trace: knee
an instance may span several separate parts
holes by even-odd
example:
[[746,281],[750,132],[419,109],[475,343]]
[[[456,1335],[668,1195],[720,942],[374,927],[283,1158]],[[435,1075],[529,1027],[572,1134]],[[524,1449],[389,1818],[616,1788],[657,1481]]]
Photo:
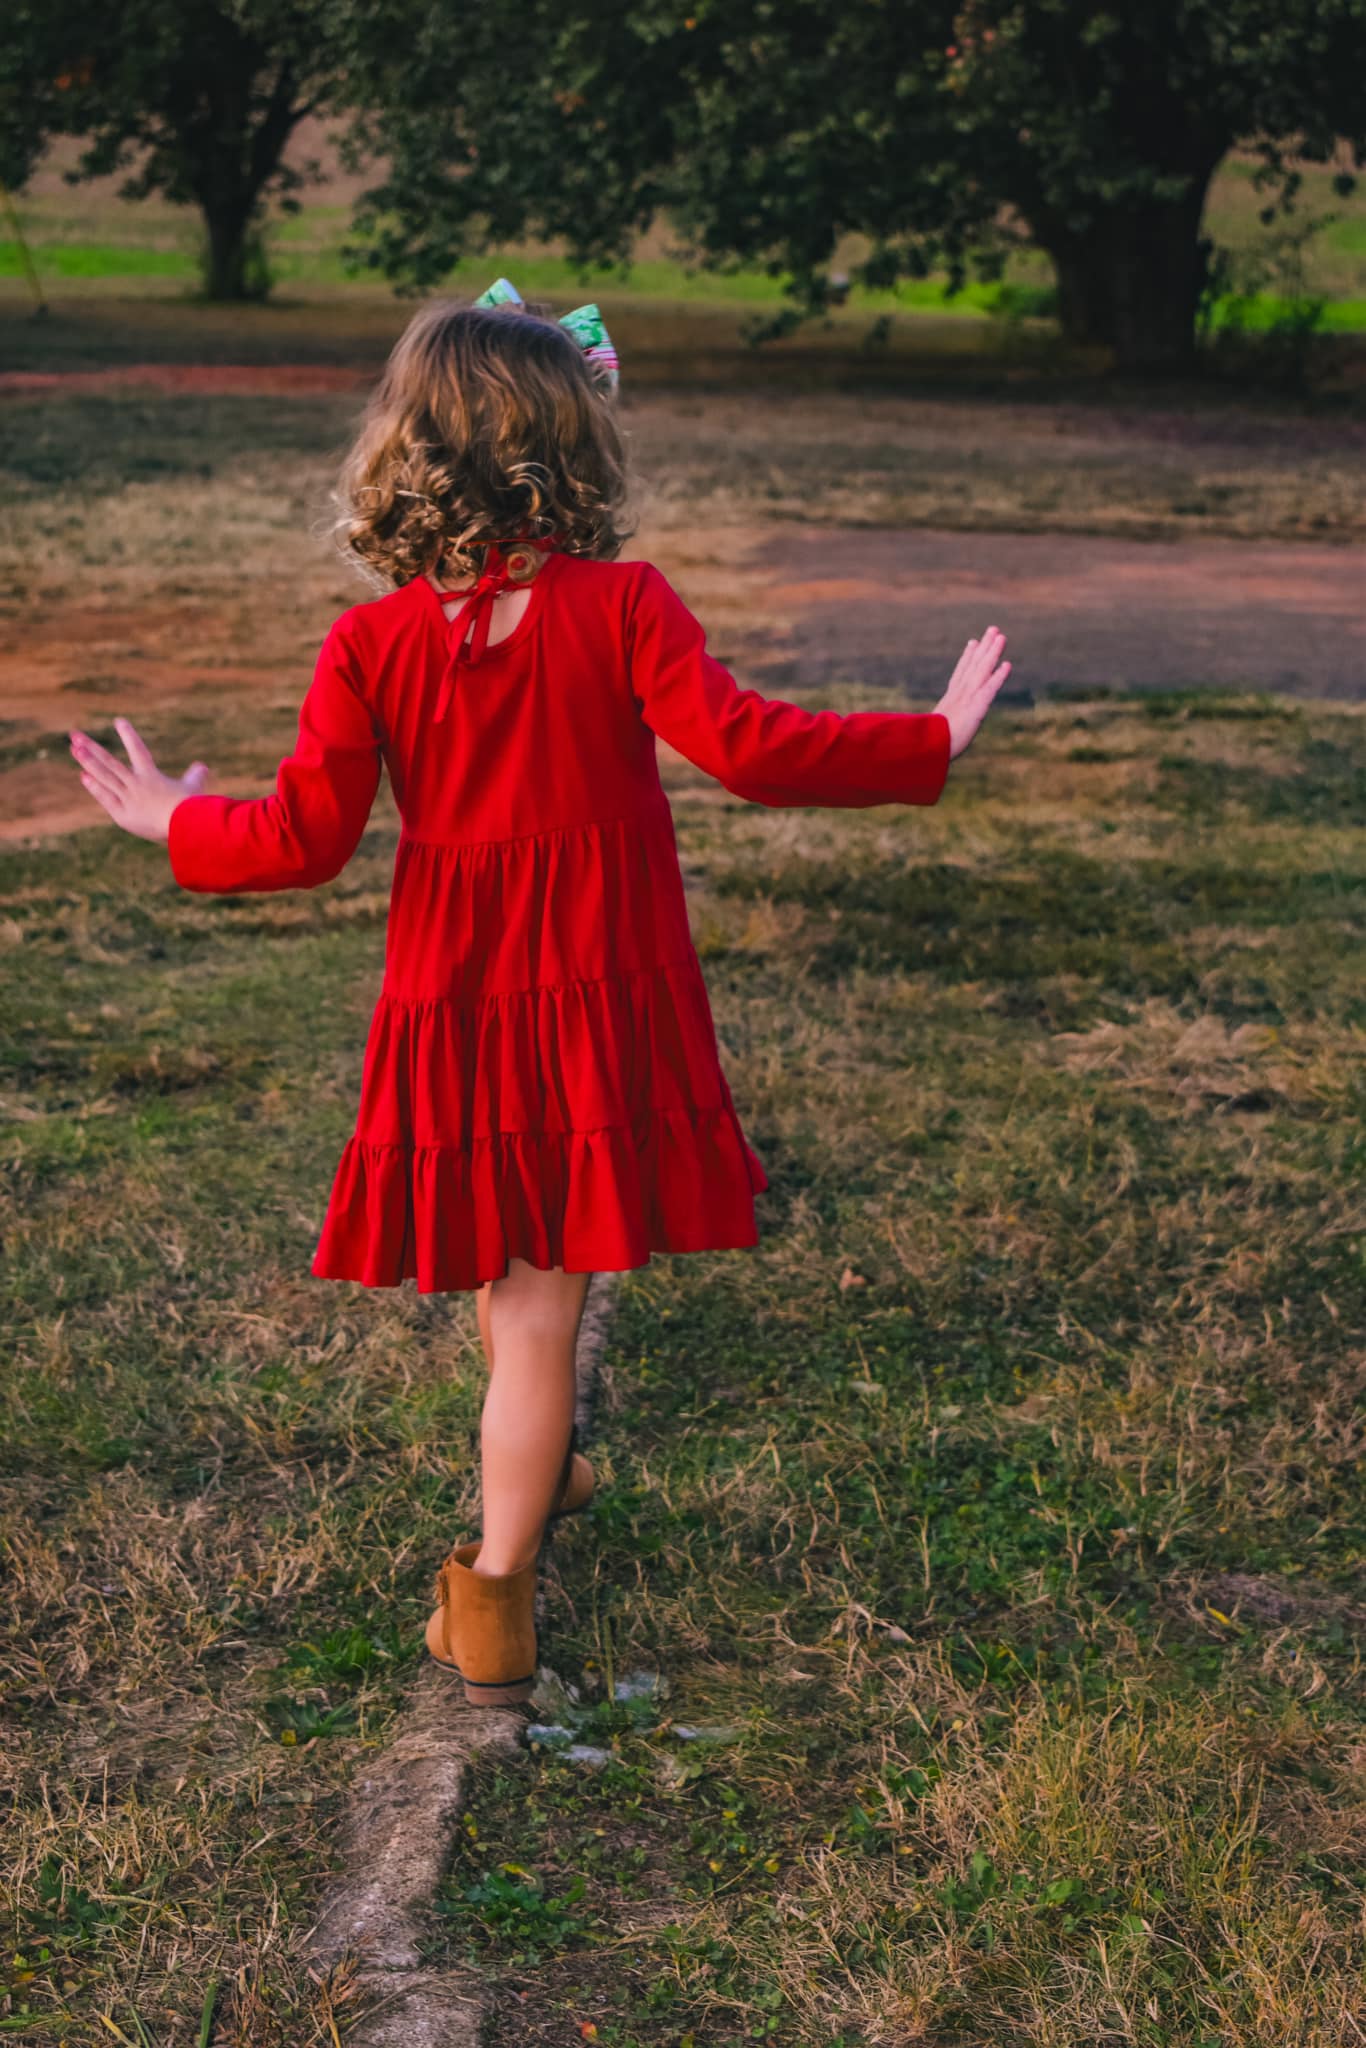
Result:
[[575,1342],[577,1318],[535,1307],[527,1309],[512,1307],[501,1312],[496,1305],[492,1316],[495,1346],[542,1352],[563,1351]]
[[587,1288],[587,1276],[533,1268],[514,1260],[507,1275],[491,1284],[489,1304],[490,1321],[495,1343],[541,1350],[573,1347]]

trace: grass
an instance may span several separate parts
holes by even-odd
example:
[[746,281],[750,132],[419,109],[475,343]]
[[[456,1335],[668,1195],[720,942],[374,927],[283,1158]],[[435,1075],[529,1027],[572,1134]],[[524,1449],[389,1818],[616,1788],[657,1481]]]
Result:
[[[1223,297],[1212,310],[1211,328],[1263,335],[1291,317],[1300,293],[1326,301],[1319,324],[1325,336],[1350,336],[1366,331],[1366,198],[1332,193],[1333,166],[1302,165],[1303,189],[1293,221],[1313,225],[1296,278],[1283,274],[1275,256],[1285,225],[1266,228],[1256,218],[1267,197],[1252,185],[1253,162],[1235,154],[1226,159],[1211,188],[1203,231],[1236,259],[1244,295]],[[23,226],[41,276],[60,296],[135,284],[145,292],[194,291],[199,283],[202,225],[196,210],[153,199],[131,203],[120,198],[118,179],[67,184],[76,146],[61,141],[21,195]],[[894,290],[856,290],[831,324],[808,329],[800,345],[808,354],[841,347],[856,357],[875,320],[891,320],[892,334],[872,352],[885,363],[898,355],[979,356],[1005,363],[1061,356],[1061,367],[1075,367],[1076,353],[1058,349],[1051,268],[1041,252],[1026,245],[1009,259],[1003,285],[972,282],[950,297],[944,276],[904,281]],[[639,318],[656,327],[714,317],[716,338],[734,344],[753,317],[771,314],[784,300],[784,279],[752,266],[711,272],[680,259],[663,224],[642,237],[631,267],[586,272],[549,245],[515,245],[463,260],[448,274],[448,289],[472,294],[506,271],[529,296],[601,298],[616,322]],[[266,227],[270,271],[279,296],[389,298],[388,288],[367,270],[352,227],[352,202],[370,180],[342,170],[332,140],[314,128],[299,137],[299,154],[324,166],[323,180],[304,187],[297,212],[275,212]],[[18,242],[0,238],[0,278],[15,292],[28,289]],[[836,258],[847,266],[863,253],[852,239]]]
[[[1269,292],[1256,292],[1238,300],[1224,296],[1215,301],[1211,324],[1216,331],[1228,327],[1255,333],[1270,333],[1294,313],[1296,301]],[[1325,301],[1316,325],[1325,333],[1357,333],[1366,328],[1366,298],[1356,297]]]
[[[116,277],[152,277],[163,276],[187,279],[194,275],[193,264],[180,252],[106,243],[56,243],[40,249],[40,275],[47,279],[74,279]],[[19,243],[0,240],[0,278],[25,278],[28,274]]]
[[[871,340],[866,312],[849,306],[758,349],[749,339],[755,308],[738,298],[702,293],[659,298],[617,284],[570,281],[557,302],[596,296],[617,344],[632,364],[632,384],[728,388],[913,388],[918,381],[980,382],[997,390],[1009,378],[1046,382],[1094,379],[1104,352],[1065,347],[1047,324],[964,319],[952,310],[928,307],[912,321],[895,322],[881,340]],[[255,307],[217,307],[146,277],[115,275],[63,279],[38,319],[27,286],[16,276],[0,282],[0,360],[5,370],[59,371],[111,362],[227,362],[234,347],[249,361],[367,365],[384,355],[413,311],[412,303],[371,285],[349,283],[287,288]],[[483,266],[469,284],[476,290],[495,273]],[[1351,401],[1349,381],[1330,402]],[[1339,351],[1350,381],[1349,341]]]
[[[657,1261],[623,1282],[598,1404],[599,1500],[554,1546],[547,1656],[580,1693],[568,1715],[609,1760],[596,1772],[542,1748],[479,1778],[428,1934],[431,1957],[472,1956],[488,1976],[493,2044],[594,2038],[615,2048],[728,2048],[733,2043],[1341,2048],[1358,2022],[1361,1952],[1361,995],[1363,721],[1356,711],[1182,693],[1072,700],[999,715],[934,811],[762,812],[670,770],[695,934],[745,1125],[773,1179],[756,1253]],[[4,1543],[9,1834],[4,2032],[14,2039],[292,2047],[345,2040],[359,2008],[345,1981],[310,1978],[301,1945],[332,1857],[338,1801],[413,1674],[433,1565],[476,1507],[471,1451],[482,1375],[468,1301],[324,1286],[306,1275],[332,1167],[352,1117],[397,829],[386,800],[346,875],[314,896],[182,896],[157,849],[95,831],[3,851]],[[198,753],[260,787],[288,740],[309,650],[344,595],[308,524],[345,407],[314,401],[134,401],[5,407],[11,623],[23,634],[81,567],[131,612],[187,605],[205,642],[177,646],[263,680],[151,701],[140,722],[170,761]],[[731,429],[669,405],[639,421],[669,496]],[[795,491],[823,426],[789,410],[766,471]],[[98,663],[131,681],[151,662],[133,627]],[[745,464],[720,487],[761,517]],[[619,1679],[659,1672],[662,1688],[617,1700]],[[60,737],[13,729],[11,760]],[[851,677],[839,703],[885,701]]]
[[[606,289],[610,295],[668,302],[731,303],[750,308],[773,308],[784,301],[784,281],[761,270],[702,271],[675,260],[646,256],[629,267],[588,274],[562,257],[514,245],[455,264],[447,281],[451,291],[474,294],[499,275],[512,270],[524,295],[561,298]],[[144,241],[71,241],[55,236],[37,242],[35,252],[43,276],[63,280],[115,277],[173,277],[193,287],[200,271],[192,243],[169,248]],[[320,253],[312,244],[317,224],[305,215],[281,220],[273,232],[271,271],[280,286],[310,289],[340,285],[385,287],[358,263],[344,259],[340,246]],[[944,279],[906,282],[894,290],[856,292],[856,309],[863,315],[930,310],[982,317],[1001,311],[1004,302],[999,286],[971,283],[950,297]],[[25,275],[18,242],[0,240],[0,278]],[[1047,291],[1020,287],[1025,314],[1047,318],[1053,308]],[[348,232],[344,216],[334,224],[340,238]]]
[[[735,306],[756,311],[784,304],[783,280],[758,271],[699,272],[680,263],[646,259],[626,271],[586,275],[566,260],[512,249],[455,264],[443,284],[451,293],[473,295],[496,276],[514,270],[524,295],[562,298],[594,293],[608,301],[658,307]],[[967,282],[955,293],[944,278],[906,281],[887,291],[856,288],[850,295],[847,321],[869,323],[878,317],[932,314],[971,320],[1053,321],[1055,293],[1043,284]],[[194,289],[201,274],[194,251],[112,243],[55,242],[40,244],[36,252],[38,273],[47,283],[115,279],[170,279]],[[286,290],[356,287],[366,274],[340,256],[304,257],[295,253],[284,223],[269,266],[276,285]],[[1229,294],[1216,299],[1209,322],[1215,331],[1234,324],[1251,333],[1268,331],[1288,315],[1291,300],[1262,290],[1236,299]],[[1323,332],[1352,334],[1366,330],[1366,296],[1327,298],[1318,322]],[[27,279],[28,269],[18,242],[0,240],[0,279]]]

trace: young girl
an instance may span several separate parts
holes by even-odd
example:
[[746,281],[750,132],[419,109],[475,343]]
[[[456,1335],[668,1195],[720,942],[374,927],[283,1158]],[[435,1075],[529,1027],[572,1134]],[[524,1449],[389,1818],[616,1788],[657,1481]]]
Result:
[[382,986],[367,1042],[357,1129],[343,1151],[312,1272],[381,1288],[414,1277],[419,1290],[475,1290],[489,1377],[481,1421],[483,1531],[446,1559],[426,1642],[477,1705],[526,1700],[535,1677],[535,1569],[547,1519],[585,1504],[594,1476],[572,1441],[575,1344],[590,1273],[641,1267],[652,1255],[754,1245],[754,1197],[768,1182],[737,1121],[688,924],[671,814],[656,768],[656,734],[739,796],[770,806],[933,804],[1009,671],[997,629],[969,643],[933,713],[807,711],[741,688],[705,648],[703,630],[656,567],[618,561],[625,468],[611,398],[616,361],[589,308],[560,325],[527,312],[505,287],[502,303],[425,309],[392,353],[342,477],[345,546],[390,592],[346,611],[328,632],[273,796],[243,801],[203,792],[204,764],[170,778],[126,719],[115,720],[127,765],[79,731],[70,740],[86,788],[124,830],[167,844],[174,877],[188,890],[230,892],[314,886],[337,875],[357,847],[385,765],[401,817]]

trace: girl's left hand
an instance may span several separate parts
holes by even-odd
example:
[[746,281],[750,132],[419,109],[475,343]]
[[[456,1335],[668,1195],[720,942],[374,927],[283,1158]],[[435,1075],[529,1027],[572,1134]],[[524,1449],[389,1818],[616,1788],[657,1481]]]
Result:
[[71,752],[81,770],[81,783],[121,828],[143,839],[166,841],[171,813],[185,797],[202,792],[210,774],[204,762],[195,761],[180,779],[160,772],[149,749],[129,720],[117,717],[113,722],[129,759],[127,767],[81,731],[70,733]]

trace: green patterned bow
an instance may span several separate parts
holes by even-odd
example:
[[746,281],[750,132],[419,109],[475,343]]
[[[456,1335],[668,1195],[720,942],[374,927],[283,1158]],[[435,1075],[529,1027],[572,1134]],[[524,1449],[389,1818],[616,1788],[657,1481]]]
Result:
[[[570,333],[610,392],[615,393],[619,385],[619,360],[597,305],[591,302],[562,317],[559,324]],[[506,278],[500,278],[473,302],[477,307],[492,308],[503,305],[521,306],[524,302],[514,286]]]

